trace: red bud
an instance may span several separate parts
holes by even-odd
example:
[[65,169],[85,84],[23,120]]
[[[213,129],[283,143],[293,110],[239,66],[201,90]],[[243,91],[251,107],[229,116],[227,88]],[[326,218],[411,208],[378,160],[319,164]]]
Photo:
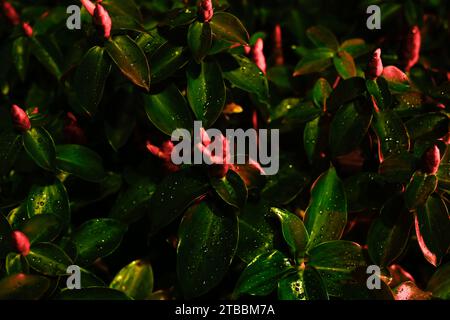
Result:
[[69,112],[68,111],[67,116],[66,123],[63,130],[65,140],[67,143],[83,145],[87,143],[87,139],[85,135],[84,131],[79,125],[77,119],[73,113]]
[[10,23],[14,25],[18,25],[20,23],[20,19],[19,15],[13,6],[8,2],[4,1],[2,4],[3,10],[3,12],[6,17],[10,22]]
[[405,67],[405,71],[409,71],[419,60],[420,56],[421,41],[421,37],[420,30],[418,26],[414,26],[409,29],[403,43],[402,50],[403,63]]
[[379,48],[374,51],[374,52],[371,58],[368,63],[366,74],[367,79],[376,80],[383,72],[383,65],[381,57],[381,49]]
[[438,171],[441,159],[440,158],[440,152],[439,148],[435,145],[434,146],[428,149],[424,154],[422,158],[423,166],[423,171],[428,174],[434,174]]
[[104,33],[104,37],[107,39],[110,38],[111,31],[112,25],[111,19],[108,13],[105,8],[101,5],[97,4],[94,11],[94,19],[96,24],[102,27]]
[[204,22],[208,22],[213,18],[214,12],[211,0],[203,0],[199,3],[198,12],[200,17]]
[[267,64],[266,66],[266,61],[263,50],[264,44],[263,39],[259,38],[256,42],[253,48],[253,59],[255,63],[261,71],[265,74],[266,74]]
[[25,234],[20,231],[14,231],[12,234],[12,238],[16,249],[21,255],[25,256],[29,254],[30,250],[30,243],[28,238]]
[[12,105],[11,110],[11,114],[14,126],[18,131],[23,132],[27,131],[31,128],[31,124],[28,116],[25,111],[18,106],[16,105]]
[[90,1],[88,0],[81,0],[82,4],[86,9],[91,16],[95,15],[94,14],[95,9],[96,5]]
[[282,42],[282,33],[281,28],[279,24],[277,24],[274,30],[273,40],[274,44],[274,55],[275,65],[283,65],[284,63],[283,49]]
[[24,32],[27,37],[32,37],[33,33],[33,30],[29,23],[25,22],[22,24],[22,28]]

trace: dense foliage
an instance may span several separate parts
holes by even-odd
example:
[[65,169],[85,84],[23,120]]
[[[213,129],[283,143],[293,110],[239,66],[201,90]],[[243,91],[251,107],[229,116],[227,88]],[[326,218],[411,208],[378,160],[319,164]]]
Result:
[[[261,299],[450,299],[450,262],[447,254],[450,244],[450,165],[449,2],[444,0],[339,1],[311,0],[244,1],[232,0],[195,1],[191,0],[117,0],[89,1],[14,0],[1,2],[0,40],[0,299],[190,299],[199,297],[234,299],[257,296]],[[280,130],[280,171],[274,176],[261,176],[259,164],[173,165],[171,133],[178,128],[192,129],[194,119],[201,120],[206,128],[267,128]],[[381,30],[368,30],[366,8],[373,3],[381,7]],[[81,29],[68,30],[66,8],[74,3],[81,7]],[[67,267],[75,264],[81,268],[81,289],[66,289]],[[368,289],[368,265],[381,268],[381,288]]]

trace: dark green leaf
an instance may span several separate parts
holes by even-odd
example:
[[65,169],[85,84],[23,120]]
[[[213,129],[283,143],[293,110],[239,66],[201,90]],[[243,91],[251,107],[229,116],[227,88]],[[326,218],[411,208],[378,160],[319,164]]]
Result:
[[189,47],[197,63],[200,63],[207,54],[212,44],[212,32],[210,24],[207,22],[201,23],[203,22],[196,21],[190,25],[188,33],[188,39],[187,37]]
[[416,140],[421,138],[434,139],[440,138],[444,136],[449,130],[449,117],[442,113],[430,113],[423,114],[415,117],[405,123],[407,129],[411,140]]
[[30,275],[22,273],[18,274],[14,274],[6,277],[0,280],[0,300],[36,300],[43,296],[44,293],[49,289],[50,285],[50,280],[42,276],[36,275]]
[[[51,214],[40,214],[32,216],[29,220],[27,220],[21,228],[21,230],[28,238],[31,244],[41,242],[49,242],[54,240],[58,236],[62,229],[62,224],[60,219],[55,212],[48,212]],[[49,195],[53,196],[54,192]],[[63,199],[66,201],[68,199]],[[52,207],[47,207],[50,209]]]
[[101,182],[105,177],[105,172],[102,164],[102,160],[98,154],[84,146],[78,145],[58,145],[56,149],[56,158],[57,168],[62,171],[69,173],[84,180],[94,182]]
[[409,236],[413,221],[413,216],[406,207],[402,197],[398,196],[391,199],[384,205],[378,218],[374,220],[368,233],[368,251],[371,258],[374,263],[379,266],[386,267],[392,264],[402,253],[405,249],[409,239]]
[[120,244],[123,236],[126,230],[125,226],[119,221],[112,219],[92,219],[81,225],[73,235],[72,238],[78,250],[78,256],[76,262],[82,265],[88,265],[95,261],[98,258],[104,257],[115,251]]
[[12,252],[7,255],[4,266],[5,266],[6,271],[7,275],[10,275],[22,273],[29,273],[29,267],[28,263],[25,257],[21,254]]
[[52,38],[41,36],[36,37],[30,37],[31,51],[32,53],[43,66],[52,74],[59,79],[62,74],[62,60],[63,58],[59,48]]
[[18,37],[12,44],[12,57],[17,71],[21,80],[24,81],[26,76],[27,71],[29,62],[29,53],[30,55],[29,46],[29,40],[25,37]]
[[151,72],[151,77],[153,82],[156,83],[160,82],[168,78],[188,63],[189,59],[188,55],[186,53],[186,48],[179,46],[175,46],[168,42],[165,43],[165,44],[158,48],[155,52],[151,57],[149,62],[152,67]]
[[330,95],[332,91],[332,89],[330,85],[327,80],[323,78],[319,78],[315,84],[313,90],[313,99],[316,106],[322,109],[325,109],[326,103],[326,101]]
[[29,253],[26,258],[30,266],[35,270],[42,274],[51,276],[66,275],[68,266],[74,264],[71,260],[63,250],[57,246],[51,243],[46,243],[42,243],[34,244],[31,248]]
[[120,270],[113,279],[109,287],[123,292],[130,297],[137,300],[145,300],[149,299],[153,291],[153,271],[150,263],[142,260],[135,260]]
[[106,42],[106,49],[109,55],[117,66],[125,76],[138,86],[143,88],[148,91],[150,87],[150,70],[148,62],[142,49],[128,36],[118,36]]
[[25,149],[30,157],[34,160],[37,165],[46,170],[52,171],[55,170],[55,146],[52,138],[48,132],[42,127],[38,127],[36,128],[32,128],[23,134],[23,142]]
[[289,261],[280,251],[274,251],[269,253],[265,253],[258,256],[252,261],[242,273],[236,285],[234,293],[237,296],[244,294],[260,296],[264,296],[270,294],[277,286],[277,281],[283,277],[287,273],[294,270]]
[[196,118],[202,121],[204,127],[209,127],[215,122],[222,112],[226,98],[225,87],[220,68],[216,62],[212,61],[205,61],[198,65],[192,62],[189,66],[187,72],[187,95],[190,106],[196,116]]
[[415,160],[411,153],[403,152],[399,154],[394,154],[383,160],[379,168],[379,173],[389,182],[397,182],[408,183],[414,171],[415,165]]
[[339,178],[333,166],[328,171],[322,174],[314,183],[311,190],[311,200],[305,214],[305,225],[310,235],[309,239],[308,248],[312,248],[323,242],[340,239],[344,230],[347,220],[347,204],[345,192],[343,184]]
[[244,182],[238,174],[232,170],[228,170],[227,175],[221,178],[217,177],[210,177],[211,184],[219,196],[227,203],[237,208],[237,209],[242,208],[245,204],[247,200],[247,195],[248,193],[247,188]]
[[179,239],[177,251],[177,274],[179,279],[183,294],[187,298],[192,298],[200,296],[206,293],[216,286],[222,279],[228,270],[234,256],[238,242],[238,224],[237,217],[233,211],[218,207],[214,207],[203,202],[190,208],[186,213],[181,223],[179,231]]
[[316,48],[318,49],[311,50],[302,58],[296,66],[293,75],[296,76],[304,75],[312,73],[324,71],[326,69],[332,64],[332,59],[335,53],[329,49],[323,48]]
[[438,269],[433,275],[429,281],[427,287],[427,291],[431,291],[433,296],[437,298],[448,300],[450,299],[450,263],[447,263]]
[[343,80],[339,82],[338,86],[334,89],[329,98],[327,105],[327,110],[332,111],[337,109],[341,106],[350,101],[362,95],[367,91],[366,84],[365,80],[363,78],[355,77],[347,80]]
[[338,54],[333,57],[333,62],[336,69],[341,77],[345,80],[354,77],[356,77],[357,73],[355,63],[353,58],[348,52],[344,51],[339,51]]
[[104,89],[107,78],[111,69],[111,64],[105,57],[104,52],[104,48],[94,46],[86,53],[76,71],[74,81],[74,89],[77,96],[77,100],[84,111],[90,115],[92,115],[96,113],[98,106],[103,96]]
[[334,51],[337,51],[339,44],[336,38],[332,32],[326,28],[321,26],[314,26],[307,29],[306,34],[310,40],[314,43],[315,46],[320,47],[325,47],[330,49]]
[[22,140],[21,135],[15,133],[9,132],[5,132],[0,134],[0,176],[7,175],[13,166],[19,153],[22,148]]
[[215,37],[229,41],[233,43],[237,42],[244,45],[249,41],[249,36],[245,28],[239,19],[233,15],[225,12],[216,12],[214,16],[210,23],[212,31]]
[[299,271],[282,279],[278,283],[278,298],[281,300],[328,300],[328,296],[325,285],[322,280],[320,274],[313,268],[308,266],[303,270]]
[[428,175],[417,171],[413,176],[410,182],[406,187],[405,198],[408,209],[414,209],[425,204],[428,198],[435,190],[437,186],[438,181],[436,175]]
[[367,90],[373,97],[375,99],[376,105],[379,109],[384,110],[390,109],[393,101],[391,93],[389,89],[388,84],[384,78],[380,77],[376,80],[366,80]]

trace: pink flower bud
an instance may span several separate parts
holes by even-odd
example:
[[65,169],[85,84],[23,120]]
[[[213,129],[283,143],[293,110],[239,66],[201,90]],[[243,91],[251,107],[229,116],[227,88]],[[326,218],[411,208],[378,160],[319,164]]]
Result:
[[11,234],[13,241],[14,245],[17,252],[24,256],[28,255],[30,251],[30,243],[28,238],[25,234],[20,231],[13,231],[12,236]]
[[201,19],[205,22],[209,22],[213,18],[214,12],[211,0],[202,0],[199,4],[198,8],[198,12]]
[[33,30],[29,23],[25,22],[22,24],[22,28],[24,32],[27,37],[32,37],[33,33]]
[[423,168],[422,166],[423,172],[424,172],[428,174],[434,174],[438,171],[441,159],[440,158],[440,152],[439,148],[435,145],[434,146],[428,149],[424,154],[422,158]]
[[83,5],[91,16],[95,15],[94,14],[95,9],[96,5],[90,1],[88,0],[81,0],[82,5]]
[[421,39],[421,35],[420,30],[418,26],[414,26],[409,29],[402,46],[402,50],[401,54],[403,59],[403,63],[407,72],[418,62],[420,57]]
[[381,49],[379,48],[374,51],[374,52],[370,60],[369,61],[367,66],[366,77],[371,80],[376,80],[383,72],[383,65],[381,57]]
[[15,9],[9,2],[5,1],[2,3],[3,11],[3,12],[6,17],[10,22],[12,24],[15,26],[19,24],[20,23],[20,19],[19,15]]
[[64,136],[66,143],[83,145],[87,143],[87,139],[85,135],[84,131],[79,125],[77,119],[73,113],[69,112],[68,111],[67,116],[66,123],[63,130]]
[[109,39],[110,37],[112,25],[111,19],[108,13],[101,4],[97,4],[94,11],[94,19],[96,24],[102,27],[104,34],[105,39]]
[[283,65],[284,63],[283,47],[282,42],[282,33],[281,28],[279,24],[278,23],[275,27],[273,36],[274,48],[274,57],[275,65]]
[[255,63],[261,71],[265,74],[266,74],[267,64],[266,66],[266,61],[263,50],[264,44],[263,39],[259,38],[256,42],[253,48],[253,59]]
[[11,112],[11,114],[14,126],[18,131],[23,132],[27,131],[31,129],[31,124],[28,116],[25,111],[18,106],[16,105],[12,105]]
[[251,46],[247,45],[245,45],[243,46],[245,54],[248,55],[250,54],[252,49]]
[[40,108],[36,107],[32,110],[31,114],[35,115],[38,114],[39,114],[39,109]]

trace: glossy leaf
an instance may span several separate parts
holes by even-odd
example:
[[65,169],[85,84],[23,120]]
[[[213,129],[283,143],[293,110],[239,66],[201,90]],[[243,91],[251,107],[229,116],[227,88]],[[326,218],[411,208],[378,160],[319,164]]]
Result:
[[409,209],[413,209],[425,205],[428,198],[435,190],[437,186],[438,181],[436,175],[427,175],[420,172],[416,172],[413,176],[410,182],[406,187],[405,196],[406,204]]
[[144,105],[146,113],[151,122],[161,131],[170,136],[178,128],[189,129],[192,127],[193,121],[187,102],[176,86],[171,84],[162,91],[156,94],[149,94],[143,95],[144,99]]
[[98,154],[86,147],[79,145],[68,145],[58,145],[56,149],[56,163],[59,170],[69,173],[84,180],[94,182],[101,182],[105,177],[105,172],[102,164],[102,160]]
[[438,269],[433,275],[429,281],[427,285],[427,291],[431,291],[433,296],[434,297],[442,299],[449,300],[450,298],[450,263],[447,263]]
[[88,265],[95,261],[98,258],[104,257],[115,251],[120,244],[123,236],[126,230],[125,226],[119,221],[112,219],[92,219],[81,225],[73,235],[72,239],[77,248],[78,254],[77,260],[75,262],[84,265]]
[[166,177],[156,189],[150,201],[150,209],[151,231],[153,234],[170,223],[184,212],[186,208],[196,200],[204,195],[209,189],[207,180],[196,172],[190,169],[174,173]]
[[112,66],[105,56],[105,50],[99,46],[94,46],[86,53],[76,70],[74,81],[74,89],[77,96],[77,100],[80,104],[81,108],[90,115],[92,115],[96,113],[98,106],[103,96],[105,84]]
[[435,195],[428,198],[428,199],[424,206],[417,208],[415,216],[415,226],[418,242],[424,256],[432,265],[437,266],[440,264],[443,257],[447,252],[450,246],[450,225],[449,214],[447,206],[439,196]]
[[348,52],[344,51],[339,51],[338,54],[333,57],[333,62],[336,69],[341,77],[345,80],[354,77],[356,77],[357,73],[356,66],[353,58]]
[[[27,212],[29,217],[32,218],[38,215],[53,215],[57,217],[63,225],[68,225],[71,217],[68,195],[64,186],[58,179],[54,183],[48,184],[37,184],[32,187],[27,197],[26,206]],[[46,218],[42,218],[43,222]]]
[[323,109],[326,105],[326,101],[330,95],[332,91],[332,89],[330,85],[326,79],[322,78],[321,78],[319,79],[318,79],[314,86],[313,91],[313,98],[315,105]]
[[62,229],[62,224],[60,218],[53,212],[49,212],[49,214],[38,214],[33,216],[28,220],[24,224],[21,228],[21,230],[28,238],[31,244],[41,242],[50,242],[54,240],[60,233]]
[[374,220],[368,233],[368,251],[372,260],[376,265],[384,267],[391,265],[402,253],[405,249],[409,239],[409,236],[413,221],[413,216],[406,207],[402,197],[394,197],[384,205],[378,218]]
[[214,177],[210,177],[211,184],[219,196],[227,203],[237,208],[241,208],[246,204],[248,192],[245,183],[237,173],[230,169],[223,178]]
[[212,61],[204,61],[199,65],[192,63],[189,66],[187,70],[187,97],[190,105],[197,119],[202,121],[203,127],[209,127],[215,122],[222,112],[226,98],[225,87],[220,68],[216,62]]
[[314,43],[315,46],[320,47],[325,47],[330,49],[334,51],[337,51],[339,44],[336,38],[331,31],[324,27],[320,26],[313,26],[306,31],[306,34],[310,40]]
[[366,83],[363,78],[355,77],[349,79],[340,81],[337,87],[333,91],[328,99],[327,108],[328,111],[332,111],[337,110],[341,106],[348,102],[353,100],[358,97],[362,96],[367,90]]
[[10,275],[22,273],[29,273],[29,266],[24,256],[23,257],[20,253],[10,252],[6,257],[5,263],[4,264],[7,276],[8,275]]
[[128,296],[138,300],[146,300],[150,298],[153,291],[153,271],[150,263],[142,260],[135,260],[120,270],[113,279],[109,287],[124,292]]
[[256,257],[243,271],[236,285],[234,293],[237,296],[245,294],[259,296],[264,296],[269,294],[277,288],[277,281],[290,271],[294,271],[293,267],[290,264],[288,259],[279,251],[273,251],[273,252],[262,254]]
[[322,48],[318,48],[310,51],[303,57],[295,67],[294,76],[297,76],[324,71],[326,69],[332,64],[332,59],[334,55],[333,51],[329,49]]
[[269,95],[268,88],[268,82],[266,77],[262,71],[252,62],[246,57],[238,55],[231,55],[233,56],[223,55],[218,61],[221,67],[224,78],[231,82],[232,85],[248,92],[256,94],[260,100],[266,101]]
[[325,285],[322,280],[319,273],[313,268],[307,266],[304,270],[299,271],[282,279],[278,283],[278,298],[281,300],[328,300],[328,296]]
[[174,45],[168,42],[165,43],[165,44],[158,48],[155,52],[151,57],[149,61],[151,66],[151,77],[153,82],[156,83],[160,82],[170,77],[177,71],[183,67],[188,63],[189,59],[186,53],[186,48],[179,46]]
[[30,157],[32,158],[37,165],[46,170],[52,171],[55,170],[55,146],[52,138],[50,134],[42,127],[35,127],[37,128],[32,128],[23,134],[23,142],[25,149]]
[[57,246],[51,243],[44,242],[36,244],[31,247],[30,252],[26,257],[30,267],[42,274],[51,276],[66,275],[68,266],[74,264],[71,260],[63,250]]
[[50,280],[45,277],[37,275],[30,275],[22,273],[18,274],[14,274],[6,277],[0,280],[0,300],[36,300],[42,297],[47,290],[49,289],[50,285]]
[[356,58],[366,53],[370,50],[370,48],[368,44],[366,44],[364,40],[359,38],[356,38],[352,39],[346,40],[340,44],[339,50],[348,52],[353,58]]
[[297,259],[302,259],[304,256],[309,238],[308,233],[304,225],[302,220],[296,215],[286,210],[275,208],[271,208],[271,212],[277,216],[281,223],[282,230],[283,236],[285,240],[289,246],[293,255]]
[[200,63],[207,54],[212,44],[212,32],[210,24],[207,22],[201,23],[203,22],[196,21],[190,25],[188,33],[188,39],[187,37],[189,47],[197,63]]
[[44,67],[52,74],[59,79],[62,74],[62,60],[63,58],[59,48],[52,38],[40,36],[36,37],[35,36],[30,38],[31,52]]
[[344,230],[347,220],[347,202],[343,184],[337,174],[335,169],[332,166],[328,171],[322,174],[314,183],[311,189],[311,200],[305,214],[305,225],[310,236],[308,246],[309,250],[323,242],[340,239]]
[[233,211],[209,205],[203,202],[190,208],[186,213],[181,223],[179,230],[179,240],[177,250],[177,273],[178,277],[184,297],[189,298],[197,297],[206,293],[216,286],[221,281],[228,270],[235,254],[238,242],[238,224],[237,217]]
[[106,49],[109,55],[116,65],[126,77],[130,79],[136,85],[143,88],[147,91],[149,91],[150,85],[150,70],[148,62],[141,48],[128,36],[118,36],[106,42]]
[[390,109],[393,103],[393,99],[386,80],[380,76],[377,80],[366,80],[366,84],[368,93],[375,99],[376,105],[379,109],[384,110]]
[[237,42],[244,45],[249,41],[249,36],[245,28],[239,19],[233,15],[229,13],[223,12],[218,12],[214,14],[213,18],[210,22],[212,31],[215,37],[232,42],[233,43]]
[[443,137],[448,132],[449,124],[449,117],[441,113],[434,113],[430,112],[415,117],[406,122],[405,125],[412,140],[415,140],[423,138],[426,139],[437,139]]
[[394,154],[383,160],[379,167],[379,172],[383,177],[383,178],[389,182],[397,182],[408,183],[410,179],[414,172],[415,165],[415,161],[414,157],[410,154],[406,152],[402,152],[398,154]]

